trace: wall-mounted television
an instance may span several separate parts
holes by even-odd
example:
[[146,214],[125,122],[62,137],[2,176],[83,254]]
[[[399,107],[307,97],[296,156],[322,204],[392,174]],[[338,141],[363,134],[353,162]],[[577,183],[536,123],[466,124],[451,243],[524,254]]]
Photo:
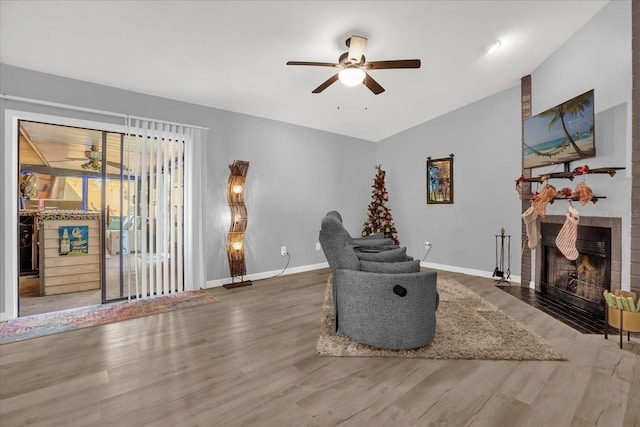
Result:
[[554,164],[565,163],[595,157],[594,118],[594,91],[593,89],[525,120],[523,124],[523,168],[535,168]]

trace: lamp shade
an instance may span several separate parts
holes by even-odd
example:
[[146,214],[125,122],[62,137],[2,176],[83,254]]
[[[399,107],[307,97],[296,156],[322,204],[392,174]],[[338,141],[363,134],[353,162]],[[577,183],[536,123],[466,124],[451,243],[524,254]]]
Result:
[[338,76],[340,81],[347,86],[355,86],[360,84],[364,81],[366,74],[362,69],[356,68],[346,68],[340,71]]

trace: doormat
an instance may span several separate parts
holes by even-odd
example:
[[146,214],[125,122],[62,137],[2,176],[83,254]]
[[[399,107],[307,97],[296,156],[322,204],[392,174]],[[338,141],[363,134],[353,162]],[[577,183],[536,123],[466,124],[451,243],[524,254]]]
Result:
[[206,290],[202,290],[184,292],[153,298],[130,301],[121,301],[113,303],[96,305],[22,317],[7,321],[0,331],[0,344],[5,344],[95,326],[137,318],[179,309],[213,303],[218,300]]

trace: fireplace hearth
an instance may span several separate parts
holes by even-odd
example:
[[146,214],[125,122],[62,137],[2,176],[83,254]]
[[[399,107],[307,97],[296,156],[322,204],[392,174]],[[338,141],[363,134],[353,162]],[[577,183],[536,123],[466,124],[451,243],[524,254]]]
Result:
[[[506,292],[549,315],[582,333],[589,334],[602,334],[605,329],[603,290],[608,289],[612,291],[621,288],[622,247],[621,242],[621,217],[589,217],[581,216],[576,244],[579,252],[578,258],[574,261],[567,260],[556,247],[555,239],[565,220],[565,215],[548,215],[541,221],[540,228],[542,237],[535,253],[535,289],[525,286],[497,286]],[[548,262],[552,267],[543,271],[543,266]]]

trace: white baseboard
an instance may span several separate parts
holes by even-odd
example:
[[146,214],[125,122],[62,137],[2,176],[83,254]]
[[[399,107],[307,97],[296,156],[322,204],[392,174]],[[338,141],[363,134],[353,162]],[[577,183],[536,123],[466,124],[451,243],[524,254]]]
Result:
[[[455,266],[434,263],[426,262],[422,262],[419,264],[423,267],[438,270],[460,273],[466,274],[474,276],[487,278],[492,279],[497,279],[493,276],[493,272],[471,269]],[[521,277],[517,276],[511,275],[508,281],[512,283],[521,283]]]
[[[445,271],[460,273],[484,278],[495,279],[492,272],[461,267],[434,263],[426,262],[420,262],[422,267]],[[316,270],[324,268],[328,268],[328,262],[314,264],[286,269],[281,275],[287,275]],[[251,274],[243,277],[248,280],[259,280],[273,277],[279,274],[281,270]],[[222,285],[231,283],[231,277],[227,278],[212,280],[206,282],[206,288],[220,287]],[[521,283],[521,276],[511,276],[508,280],[512,283]],[[531,281],[530,287],[534,288],[535,284]]]
[[[249,280],[258,280],[270,278],[279,275],[287,275],[327,268],[329,267],[327,262],[322,263],[296,267],[288,268],[283,272],[281,273],[282,270],[278,270],[251,274],[244,276],[244,279]],[[232,278],[227,278],[212,280],[206,282],[206,288],[219,287],[232,282]]]

